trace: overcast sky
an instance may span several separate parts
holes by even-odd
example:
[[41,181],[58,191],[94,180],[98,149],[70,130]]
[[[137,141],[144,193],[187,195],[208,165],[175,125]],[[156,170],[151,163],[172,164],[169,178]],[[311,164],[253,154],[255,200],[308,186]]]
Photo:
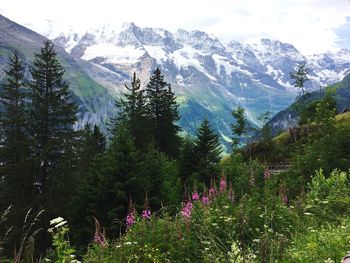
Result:
[[107,23],[112,24],[119,28],[123,22],[133,22],[142,27],[159,27],[172,31],[182,28],[188,30],[201,30],[213,34],[223,41],[237,40],[244,42],[249,42],[261,38],[271,38],[294,44],[303,54],[309,54],[331,50],[341,47],[350,48],[350,0],[179,0],[175,1],[157,0],[63,0],[54,1],[46,0],[0,0],[0,13],[5,16],[21,24],[30,25],[38,30],[44,25],[43,21],[47,19],[51,20],[60,28],[64,29],[69,25],[78,30]]

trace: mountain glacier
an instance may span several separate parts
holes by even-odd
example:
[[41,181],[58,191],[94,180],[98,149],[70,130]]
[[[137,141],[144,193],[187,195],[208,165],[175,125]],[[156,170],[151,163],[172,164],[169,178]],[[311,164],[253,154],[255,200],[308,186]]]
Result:
[[261,124],[258,119],[259,115],[268,111],[274,114],[285,108],[293,102],[300,92],[292,85],[289,73],[295,69],[298,63],[305,62],[310,70],[310,80],[306,86],[306,90],[315,90],[340,80],[350,72],[350,50],[344,49],[334,52],[306,56],[300,53],[293,45],[276,40],[262,39],[257,43],[246,44],[235,41],[223,43],[216,37],[200,31],[188,31],[180,29],[176,32],[172,32],[159,28],[141,28],[132,23],[124,23],[121,28],[108,25],[88,30],[84,32],[76,32],[72,29],[66,32],[57,33],[49,32],[39,32],[51,39],[75,58],[89,62],[82,65],[89,76],[102,86],[106,87],[117,97],[123,92],[125,83],[129,82],[133,72],[137,73],[145,87],[151,73],[156,67],[160,67],[166,79],[172,86],[176,93],[180,108],[181,119],[180,124],[187,132],[193,134],[202,118],[208,118],[211,124],[221,135],[223,141],[229,142],[230,130],[230,125],[233,121],[230,111],[239,105],[246,109],[246,115],[249,121],[257,126]]

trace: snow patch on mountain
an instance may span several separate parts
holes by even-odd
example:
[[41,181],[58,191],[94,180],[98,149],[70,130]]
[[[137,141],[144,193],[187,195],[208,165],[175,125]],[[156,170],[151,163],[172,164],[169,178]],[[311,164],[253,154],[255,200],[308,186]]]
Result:
[[106,58],[106,62],[113,63],[119,63],[134,64],[144,55],[145,51],[143,48],[135,48],[134,46],[128,45],[124,47],[120,47],[109,43],[101,43],[93,45],[86,48],[84,55],[83,54],[82,59],[89,60],[99,57]]

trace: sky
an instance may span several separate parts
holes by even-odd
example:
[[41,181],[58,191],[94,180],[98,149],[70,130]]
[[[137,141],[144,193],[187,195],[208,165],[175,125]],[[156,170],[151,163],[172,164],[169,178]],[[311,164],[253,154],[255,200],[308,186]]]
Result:
[[63,0],[56,1],[49,0],[0,0],[0,13],[12,20],[42,33],[47,30],[47,19],[53,22],[56,31],[65,31],[70,27],[79,32],[92,27],[97,27],[107,23],[119,29],[123,22],[132,22],[141,27],[159,27],[174,32],[180,28],[187,30],[201,30],[218,37],[221,41],[226,42],[233,40],[244,42],[254,42],[261,38],[270,38],[293,44],[299,50],[304,54],[311,54],[332,51],[342,47],[350,48],[350,0],[178,0],[174,1],[156,0]]

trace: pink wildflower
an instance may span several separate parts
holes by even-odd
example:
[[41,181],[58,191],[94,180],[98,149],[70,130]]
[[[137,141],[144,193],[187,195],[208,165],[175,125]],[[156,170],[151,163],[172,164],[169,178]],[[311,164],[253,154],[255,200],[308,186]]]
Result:
[[207,196],[203,195],[202,198],[202,204],[206,205],[209,204],[209,198]]
[[226,182],[226,178],[224,177],[222,177],[220,181],[220,183],[219,192],[221,193],[225,191],[226,191],[226,186],[227,186]]
[[188,201],[184,206],[181,212],[181,214],[185,219],[189,219],[191,216],[191,211],[193,207],[193,203],[192,205],[191,201]]
[[210,187],[209,190],[209,197],[211,198],[215,196],[215,192],[216,192],[214,188],[212,187]]
[[288,201],[288,197],[286,193],[286,190],[284,186],[281,186],[279,190],[279,194],[283,203],[286,205],[287,205]]
[[266,168],[264,172],[264,179],[267,180],[271,177],[271,175],[268,169]]
[[135,217],[135,207],[133,205],[131,200],[130,199],[129,210],[126,218],[126,222],[127,228],[128,229],[136,222]]
[[192,200],[195,201],[199,200],[200,199],[199,195],[197,191],[194,191],[193,195],[192,193]]
[[95,222],[95,232],[94,236],[93,241],[94,242],[99,245],[103,247],[106,247],[108,244],[106,240],[105,236],[102,232],[101,227],[97,219],[94,216]]
[[135,222],[135,216],[133,212],[129,212],[127,215],[126,219],[126,223],[128,230]]
[[150,219],[151,213],[152,212],[148,209],[144,209],[146,210],[143,210],[142,217],[144,219]]

